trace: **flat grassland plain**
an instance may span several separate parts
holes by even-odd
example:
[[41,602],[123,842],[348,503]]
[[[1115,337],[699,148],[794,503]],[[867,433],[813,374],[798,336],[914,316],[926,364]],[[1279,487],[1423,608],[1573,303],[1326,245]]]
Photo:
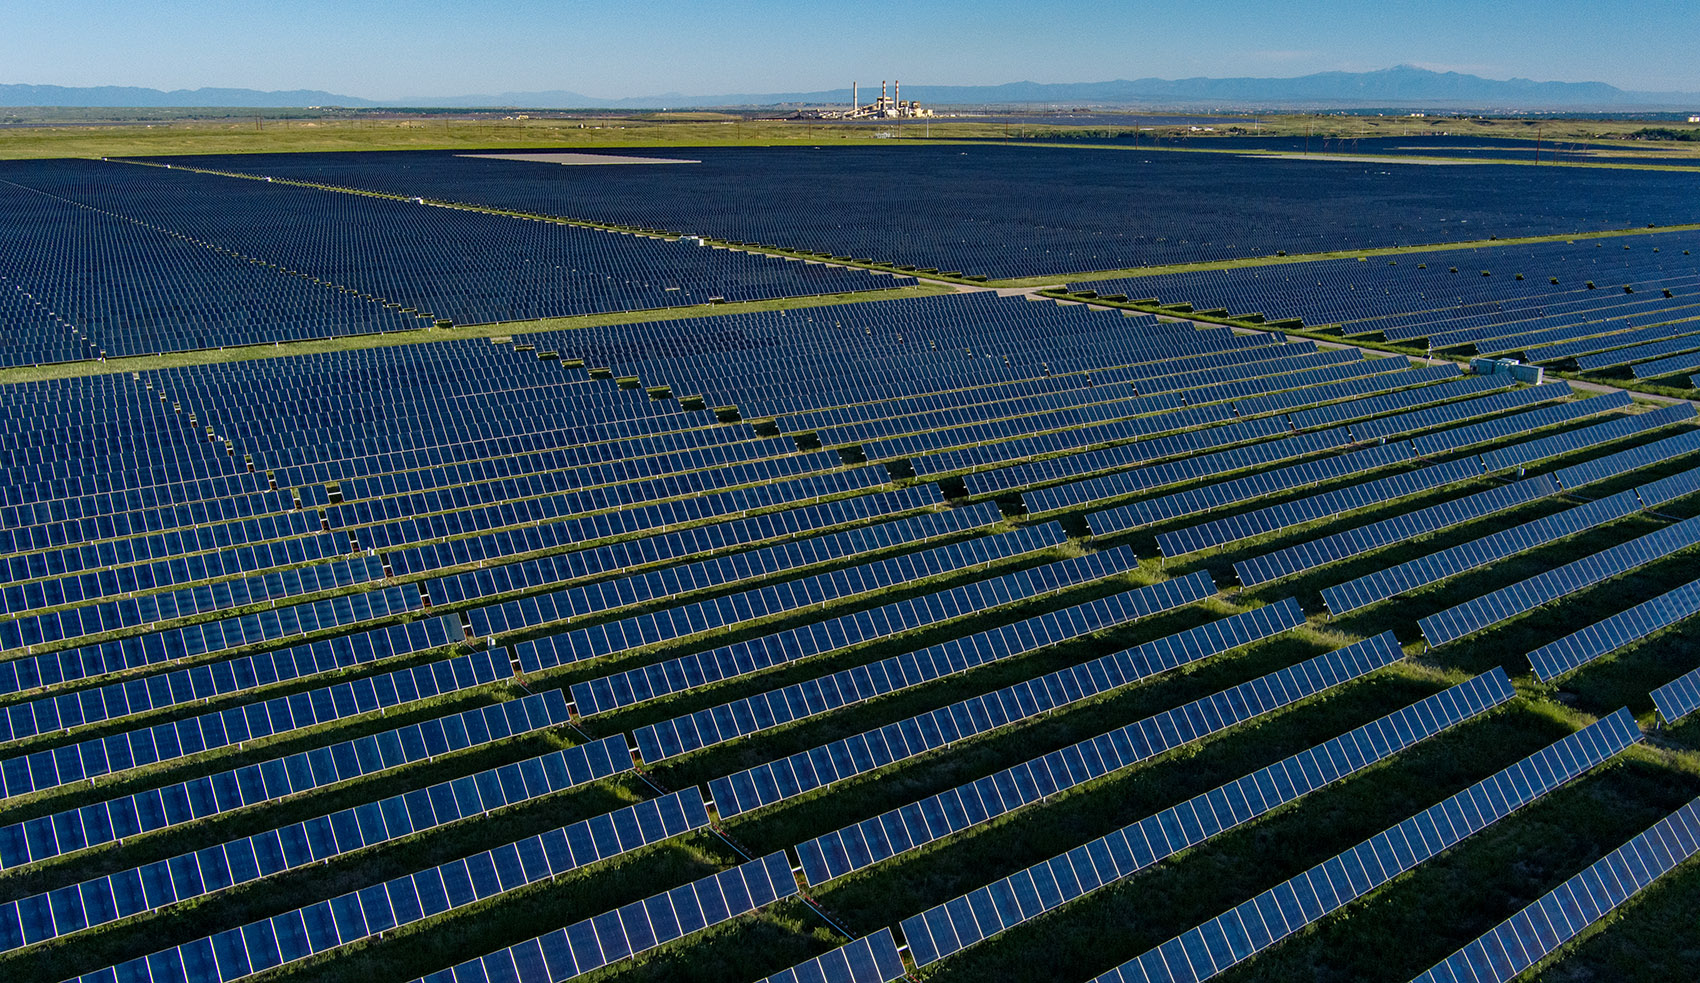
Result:
[[[1639,123],[1266,117],[1211,140],[1182,127],[940,121],[884,127],[651,116],[573,120],[169,120],[0,131],[0,411],[6,472],[0,490],[0,975],[28,980],[971,980],[1210,979],[1682,979],[1697,965],[1700,652],[1693,642],[1699,526],[1700,170],[1688,144],[1623,140]],[[567,167],[525,152],[601,153],[693,163]],[[1544,366],[1547,378],[1466,368],[1477,355]]]

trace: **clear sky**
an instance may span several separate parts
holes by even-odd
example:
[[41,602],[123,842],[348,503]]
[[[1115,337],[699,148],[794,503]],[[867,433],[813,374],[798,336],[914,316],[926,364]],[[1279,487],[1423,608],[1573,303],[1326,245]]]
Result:
[[1700,92],[1700,8],[1698,0],[1172,0],[1086,3],[1075,0],[1003,0],[830,3],[771,0],[7,0],[0,22],[0,82],[190,88],[316,89],[374,100],[565,89],[601,98],[827,90],[894,77],[912,84],[993,84],[1012,81],[1079,82],[1156,77],[1294,76],[1328,70],[1365,71],[1405,64],[1499,78],[1604,82],[1634,90]]

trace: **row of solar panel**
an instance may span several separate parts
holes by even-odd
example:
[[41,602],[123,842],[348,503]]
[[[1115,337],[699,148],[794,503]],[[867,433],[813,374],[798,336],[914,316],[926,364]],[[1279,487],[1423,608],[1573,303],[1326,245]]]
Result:
[[1039,513],[1072,508],[1183,482],[1286,461],[1349,445],[1352,441],[1345,427],[1290,436],[1206,454],[1196,454],[1163,463],[1037,490],[1024,495],[1030,512]]
[[[874,492],[737,519],[731,519],[588,549],[579,549],[554,559],[555,572],[572,579],[783,538],[924,509],[940,501],[936,487],[912,486],[891,491]],[[385,557],[398,575],[413,574],[552,549],[571,548],[574,541],[544,540],[544,530],[557,531],[557,526],[529,527],[390,552]],[[425,582],[425,591],[435,600],[451,603],[497,591],[498,584],[493,575],[490,580],[449,577]],[[532,577],[509,573],[509,582]],[[472,591],[475,584],[479,593],[457,596],[458,590]],[[604,538],[591,529],[585,539]]]
[[[1056,547],[1067,540],[1061,529],[1053,524],[983,536],[743,591],[555,635],[551,648],[576,652],[587,649],[593,658],[717,630],[933,578]],[[467,612],[475,635],[486,637],[529,629],[596,612],[583,588],[575,588],[526,598]],[[757,568],[751,572],[758,576],[777,570]],[[599,590],[598,602],[608,596]],[[617,588],[612,599],[621,599]]]
[[808,883],[816,886],[964,830],[1057,793],[1133,765],[1299,701],[1397,661],[1404,654],[1389,632],[1320,656],[1076,744],[798,845],[797,849]]
[[[1232,404],[1184,407],[1179,397],[1173,398],[1174,408],[1150,407],[1162,411],[1134,417],[1138,408],[1121,403],[1121,411],[1109,420],[1078,425],[1070,421],[1046,418],[1024,417],[993,423],[933,431],[866,444],[862,449],[870,460],[887,461],[916,457],[916,475],[932,477],[953,471],[1019,460],[1041,453],[1052,453],[1141,438],[1234,419]],[[1135,397],[1143,401],[1154,397]]]
[[550,504],[551,499],[529,499],[538,514],[521,515],[510,505],[494,506],[361,527],[355,532],[365,547],[387,550],[536,522],[547,522],[553,529],[554,545],[567,546],[699,521],[733,516],[879,488],[890,480],[885,468],[869,466],[660,502],[631,507],[612,501],[599,507],[609,510],[589,515],[553,512],[538,503]]
[[[585,614],[755,578],[934,539],[994,524],[1002,518],[994,506],[987,505],[940,512],[932,512],[689,563],[676,563],[646,574],[628,575],[574,589],[568,599],[572,613]],[[662,548],[675,555],[729,546],[713,527],[699,527],[648,539],[480,569],[429,581],[423,587],[435,603],[449,603],[547,587],[600,574],[619,573],[672,558],[659,552]],[[477,610],[468,613],[475,635],[488,635]]]
[[1510,376],[1503,375],[1476,375],[1455,378],[1443,385],[1427,386],[1364,398],[1352,399],[1291,414],[1290,419],[1295,430],[1304,430],[1410,410],[1449,400],[1484,395],[1512,387],[1514,383]]
[[[639,728],[633,735],[645,760],[652,763],[778,726],[983,664],[1048,646],[1102,626],[1121,623],[1191,603],[1214,591],[1200,580],[1165,581],[1119,595],[1101,609],[1090,606],[1042,615],[1024,622],[946,641],[922,650],[802,682]],[[1082,558],[1094,561],[1100,577],[1128,570],[1135,563],[1131,553],[1122,548]]]
[[240,745],[479,686],[513,676],[507,656],[486,651],[348,681],[254,703],[0,759],[0,785],[6,798]]
[[[957,619],[1073,585],[1081,580],[1059,564],[1008,575],[977,589],[971,585],[828,620],[817,621],[795,629],[668,660],[574,684],[572,690],[576,710],[586,716],[745,675],[809,657]],[[1055,537],[1054,545],[1067,539],[1059,527],[1047,525],[1039,542]],[[1054,566],[1064,575],[1051,584],[1047,573]]]
[[1475,519],[1564,491],[1569,491],[1661,463],[1700,449],[1700,431],[1692,431],[1510,484],[1432,506],[1236,563],[1236,576],[1247,586],[1259,585]]
[[[266,515],[222,521],[209,516],[194,522],[196,510],[186,507],[86,519],[76,531],[65,529],[63,523],[12,527],[0,535],[0,547],[8,557],[4,570],[10,583],[52,575],[98,570],[113,565],[142,563],[198,553],[217,553],[224,562],[214,569],[233,574],[251,572],[256,568],[240,566],[243,558],[252,554],[237,551],[237,547],[267,544],[280,540],[313,536],[321,530],[318,516],[294,508],[292,499]],[[170,520],[162,519],[161,512],[169,514]]]
[[228,841],[0,905],[0,951],[14,949],[206,895],[456,821],[484,816],[494,809],[561,791],[631,769],[631,759],[623,735],[580,745],[315,818]]
[[[216,966],[218,983],[227,983],[481,901],[703,827],[710,821],[698,791],[693,788],[534,836],[254,922],[113,967],[114,979],[123,980],[138,972],[166,963],[184,966],[185,983],[199,979],[195,969]],[[86,974],[80,979],[108,979],[102,973]]]
[[[148,626],[197,613],[211,613],[239,606],[319,591],[365,582],[351,573],[356,567],[305,569],[306,565],[344,557],[351,550],[346,536],[320,533],[217,553],[187,555],[129,565],[119,563],[94,572],[46,574],[42,580],[12,585],[5,590],[23,611],[112,597],[119,598],[92,609],[44,617],[31,626],[28,634],[8,623],[0,627],[0,638],[7,649],[124,628]],[[186,592],[145,593],[189,584]],[[44,553],[51,561],[70,551]],[[230,606],[218,607],[218,598],[228,597]],[[58,562],[46,562],[44,568],[59,568]],[[346,570],[347,584],[338,584]]]
[[1178,408],[1187,402],[1179,393],[1142,398],[1121,387],[1092,385],[1018,399],[972,404],[905,415],[894,415],[814,431],[816,438],[829,447],[861,445],[870,458],[881,459],[912,453],[904,448],[954,446],[957,441],[910,445],[905,438],[954,435],[987,434],[987,439],[1045,430],[1088,425]]
[[162,788],[150,789],[0,827],[0,869],[9,869],[118,840],[360,777],[452,752],[563,724],[571,718],[563,694],[557,689],[506,702],[466,711],[347,741],[192,779]]
[[1507,983],[1577,936],[1700,851],[1700,798],[1680,808],[1416,978],[1411,983]]
[[1090,514],[1087,519],[1092,535],[1101,536],[1152,525],[1206,512],[1290,490],[1410,462],[1415,456],[1409,441],[1374,446],[1346,453],[1269,470],[1261,470],[1242,478],[1197,487],[1153,498],[1143,499],[1122,507]]
[[1532,463],[1618,439],[1622,439],[1674,424],[1694,419],[1696,411],[1692,403],[1676,403],[1646,412],[1543,438],[1488,450],[1482,454],[1484,465],[1489,472]]
[[1643,602],[1530,652],[1527,657],[1541,681],[1550,682],[1600,657],[1643,639],[1654,633],[1700,613],[1700,581],[1694,581]]
[[906,970],[890,928],[886,928],[763,979],[758,983],[891,983],[904,977]]
[[1570,422],[1605,412],[1627,408],[1633,404],[1627,393],[1620,390],[1612,393],[1541,408],[1437,433],[1420,435],[1412,440],[1420,455],[1427,457],[1488,443],[1494,443],[1541,428]]
[[[675,455],[644,458],[569,470],[536,472],[528,476],[457,485],[439,490],[370,498],[329,506],[325,511],[331,529],[358,527],[400,518],[500,504],[517,504],[524,499],[543,498],[555,514],[572,514],[720,490],[835,470],[843,466],[843,458],[835,451],[818,451],[682,471],[663,470]],[[654,471],[654,476],[623,478],[620,473],[631,470]]]
[[1344,906],[1563,784],[1574,779],[1638,741],[1642,736],[1628,710],[1620,710],[1317,866],[1095,979],[1094,983],[1163,983],[1207,980]]
[[1476,398],[1413,411],[1361,420],[1349,425],[1354,439],[1361,442],[1382,440],[1532,406],[1574,395],[1568,383],[1556,382]]
[[[1322,597],[1330,613],[1337,616],[1452,577],[1466,571],[1587,531],[1640,510],[1643,506],[1632,489],[1553,514],[1336,585],[1321,589]],[[1470,496],[1468,518],[1477,518],[1476,510],[1491,505],[1517,504],[1556,493],[1556,485],[1548,475]],[[1420,535],[1433,530],[1420,526],[1412,531]]]
[[[1514,617],[1700,544],[1700,517],[1695,517],[1558,567],[1543,571],[1535,576],[1420,619],[1419,626],[1429,644],[1439,646]],[[1700,492],[1700,469],[1685,473],[1687,493]]]
[[[1299,394],[1317,394],[1313,402],[1322,400],[1327,389],[1320,383],[1386,372],[1387,367],[1362,359],[1317,367],[1315,356],[1297,360],[1307,370],[1285,375],[1259,376],[1238,384],[1219,384],[1201,388],[1171,390],[1091,407],[1093,420],[1054,419],[1055,415],[1017,417],[990,423],[958,426],[869,443],[863,449],[870,459],[883,460],[927,453],[928,457],[917,465],[917,473],[929,475],[1018,460],[1030,456],[1143,437],[1268,412],[1228,401],[1245,390],[1260,394],[1272,389],[1312,386],[1316,389],[1298,389]],[[1242,369],[1246,373],[1271,370],[1277,366],[1266,363]],[[1357,386],[1371,385],[1374,380],[1358,380]],[[1057,430],[1033,438],[1025,435]]]
[[916,965],[923,968],[974,944],[1235,827],[1251,821],[1310,792],[1350,776],[1413,745],[1498,706],[1514,695],[1508,679],[1496,669],[1306,750],[982,888],[904,920],[900,925]]
[[[776,852],[669,891],[433,974],[414,983],[557,983],[583,974],[797,894],[799,890],[784,853]],[[81,983],[115,983],[85,978]]]
[[[1159,549],[1167,557],[1172,558],[1321,519],[1336,517],[1346,512],[1369,508],[1436,488],[1468,480],[1482,474],[1476,458],[1463,458],[1345,487],[1300,499],[1222,518],[1197,525],[1159,533],[1156,538]],[[1088,524],[1094,536],[1106,534],[1099,527],[1101,512],[1087,515]]]
[[[1119,572],[1108,568],[1093,556],[1068,558],[865,610],[808,624],[621,674],[621,687],[630,686],[625,703],[786,662],[884,638],[1002,606]],[[613,623],[523,642],[514,647],[521,667],[529,673],[643,646],[660,633],[652,628],[645,632]],[[575,688],[575,698],[588,697],[583,713],[622,705],[612,685]],[[1026,540],[1040,550],[1066,541],[1066,536],[1056,524],[1028,527],[1035,534]],[[821,602],[800,597],[788,604],[791,611]]]
[[[1111,448],[1071,455],[1067,458],[1007,468],[971,479],[975,493],[1012,489],[1041,480],[1034,473],[1050,478],[1084,474],[1148,460],[1164,454],[1199,449],[1213,444],[1182,435],[1161,443],[1150,442],[1130,448]],[[1067,432],[1001,442],[984,448],[965,448],[920,458],[911,462],[919,476],[939,475],[1051,453],[1115,439],[1120,430],[1106,429],[1078,442]],[[1309,369],[1303,374],[1312,381],[1347,377],[1388,370],[1347,350],[1273,361],[1262,365],[1245,366],[1244,372],[1258,377],[1235,383],[1219,383],[1204,390],[1188,393],[1189,401],[1227,400],[1247,392],[1261,392],[1269,384],[1260,376],[1276,370]],[[1264,418],[1247,423],[1252,429],[1230,439],[1216,435],[1219,444],[1288,432],[1283,420]],[[1231,405],[1221,402],[1203,407],[1224,421],[1232,418]]]
[[709,786],[723,817],[738,815],[914,755],[978,735],[1137,683],[1158,673],[1288,631],[1303,623],[1303,613],[1290,601],[1233,616],[1125,651],[1030,679],[764,765],[712,780]]
[[[1120,675],[1118,659],[1100,659],[926,712],[774,761],[710,780],[709,787],[720,816],[730,818],[1023,719],[1038,715],[1136,680]],[[1013,626],[1018,633],[1037,629],[1048,645],[1058,645],[1142,616],[1140,608],[1122,603],[1127,594],[1091,601],[1056,613],[1055,621],[1068,626],[1061,637],[1045,635],[1041,617]],[[1273,606],[1257,610],[1262,615],[1235,623],[1261,625],[1272,632],[1295,613],[1290,607]],[[1204,597],[1215,590],[1206,571],[1183,577],[1185,588]],[[1220,641],[1199,630],[1184,634],[1197,658]]]
[[[74,713],[67,702],[55,702],[61,721],[106,719],[282,681],[440,647],[464,638],[459,622],[451,617],[423,619],[349,635],[340,635],[289,648],[190,667],[158,675],[135,678],[76,693],[78,708]],[[174,662],[187,658],[187,653],[166,648],[167,639],[154,636],[140,636],[0,663],[0,692],[16,692]]]
[[[161,590],[220,577],[244,577],[278,566],[341,556],[346,538],[321,533],[318,516],[296,512],[299,531],[244,546],[207,551],[200,543],[190,543],[176,532],[149,532],[133,539],[115,537],[68,548],[55,548],[6,554],[9,582],[2,595],[11,614],[142,590]],[[255,595],[251,586],[250,594],[263,600],[283,596],[267,590]]]
[[[1200,414],[1220,416],[1225,425],[1200,428],[1091,450],[1080,450],[1075,437],[1066,432],[991,445],[988,450],[966,449],[910,460],[918,476],[928,477],[981,466],[979,462],[999,466],[992,470],[973,471],[963,477],[968,494],[977,496],[1023,488],[1032,485],[1136,465],[1174,455],[1193,453],[1292,432],[1284,417],[1266,417],[1246,421],[1232,420],[1229,406],[1202,407]],[[1063,456],[1023,463],[1006,463],[1062,451]],[[1105,432],[1106,439],[1114,439],[1113,433]]]

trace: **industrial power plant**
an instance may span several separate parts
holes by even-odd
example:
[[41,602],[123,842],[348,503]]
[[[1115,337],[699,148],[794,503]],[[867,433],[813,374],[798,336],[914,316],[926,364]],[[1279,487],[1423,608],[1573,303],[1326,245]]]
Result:
[[903,101],[900,97],[900,82],[891,82],[891,95],[887,95],[887,82],[881,81],[881,95],[872,103],[864,105],[859,101],[859,83],[852,82],[852,104],[850,110],[840,111],[825,110],[819,114],[820,118],[857,119],[925,118],[934,116],[932,109],[923,109],[918,101]]

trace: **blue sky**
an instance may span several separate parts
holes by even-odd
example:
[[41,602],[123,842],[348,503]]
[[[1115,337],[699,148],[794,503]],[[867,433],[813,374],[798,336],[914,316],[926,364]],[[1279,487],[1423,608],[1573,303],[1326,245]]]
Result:
[[1364,71],[1405,64],[1502,78],[1607,82],[1625,89],[1700,92],[1700,10],[1692,0],[1538,0],[1248,0],[1085,3],[1065,0],[821,4],[770,0],[279,0],[13,1],[0,31],[0,82],[88,86],[307,88],[378,99],[566,89],[597,97],[824,90],[895,77],[912,84],[992,84],[1011,81],[1065,82],[1147,77],[1294,76],[1329,70]]

